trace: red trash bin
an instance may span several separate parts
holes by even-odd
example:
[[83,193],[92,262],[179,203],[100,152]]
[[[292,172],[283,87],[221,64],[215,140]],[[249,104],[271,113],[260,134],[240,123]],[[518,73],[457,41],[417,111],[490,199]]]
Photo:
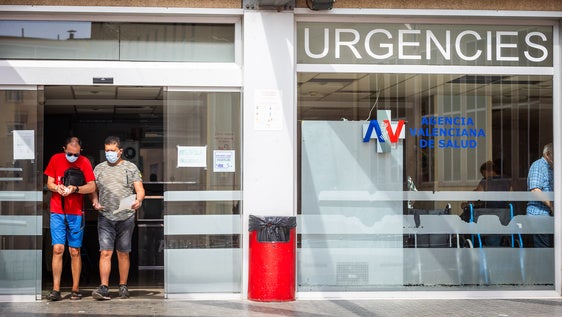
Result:
[[259,301],[291,301],[295,300],[296,244],[296,217],[262,217],[250,216],[249,266],[248,295],[248,300]]

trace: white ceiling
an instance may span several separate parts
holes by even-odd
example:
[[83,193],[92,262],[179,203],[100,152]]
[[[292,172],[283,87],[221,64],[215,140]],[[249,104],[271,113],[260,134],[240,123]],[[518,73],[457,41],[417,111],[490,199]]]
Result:
[[[509,98],[515,101],[522,97],[540,96],[546,98],[552,98],[552,85],[551,76],[500,76],[495,76],[491,79],[487,77],[480,76],[476,83],[472,83],[473,76],[466,77],[462,75],[422,75],[400,74],[299,74],[299,101],[358,101],[365,98],[371,98],[379,92],[381,99],[390,98],[421,98],[445,92],[449,94],[468,94],[492,96],[494,98]],[[486,82],[486,79],[491,80],[495,79],[499,77],[493,82]],[[467,79],[462,82],[463,77]]]
[[[299,108],[326,109],[331,107],[340,109],[348,105],[363,102],[371,103],[378,96],[381,102],[394,102],[407,99],[417,99],[439,94],[464,94],[492,96],[492,102],[506,104],[519,102],[533,98],[552,99],[552,76],[483,76],[408,74],[366,74],[344,73],[301,73],[298,77],[298,100]],[[163,104],[163,87],[108,86],[99,85],[95,86],[45,86],[45,114],[54,114],[115,115],[122,114],[134,114],[143,115],[162,114]]]
[[113,86],[47,86],[45,89],[45,114],[98,114],[102,115],[123,114],[131,113],[138,114],[161,114],[163,105],[163,87]]

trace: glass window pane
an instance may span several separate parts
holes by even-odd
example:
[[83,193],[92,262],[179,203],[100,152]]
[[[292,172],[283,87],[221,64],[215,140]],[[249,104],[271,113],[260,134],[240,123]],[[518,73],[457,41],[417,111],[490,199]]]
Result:
[[194,62],[234,62],[234,43],[235,31],[234,24],[176,24],[148,23],[119,23],[64,21],[0,21],[0,59],[43,59],[143,61]]
[[234,25],[181,24],[123,24],[120,29],[122,38],[120,42],[121,52],[120,60],[145,61],[210,62],[234,62]]
[[239,93],[168,91],[166,95],[165,110],[165,154],[167,158],[165,168],[165,211],[164,222],[165,230],[166,292],[170,294],[207,292],[241,292],[241,225],[240,221],[241,177],[240,151],[241,147],[241,114]]
[[104,23],[69,21],[0,21],[0,57],[4,59],[54,59],[107,60],[119,60],[119,49],[118,45],[119,33],[117,25],[109,23]]
[[42,144],[38,143],[42,136],[43,129],[42,104],[39,100],[37,90],[4,90],[0,88],[0,108],[2,112],[0,119],[0,147],[2,151],[0,155],[0,235],[2,239],[0,243],[0,256],[3,268],[0,272],[0,295],[27,295],[35,297],[41,294],[41,269],[42,257],[41,246],[42,214],[40,206],[43,197],[42,184],[43,178],[38,176],[37,170],[42,170]]
[[[453,287],[461,289],[467,286],[488,288],[554,289],[553,248],[535,248],[533,239],[536,234],[552,235],[554,228],[553,218],[526,215],[526,204],[533,196],[527,190],[527,175],[530,165],[541,156],[542,147],[553,140],[552,76],[480,76],[476,75],[298,73],[299,167],[299,206],[301,239],[298,283],[300,291],[335,291]],[[403,122],[404,138],[390,139],[399,134],[399,122]],[[385,110],[390,111],[391,126],[387,127]],[[547,260],[540,263],[534,260],[535,255]]]

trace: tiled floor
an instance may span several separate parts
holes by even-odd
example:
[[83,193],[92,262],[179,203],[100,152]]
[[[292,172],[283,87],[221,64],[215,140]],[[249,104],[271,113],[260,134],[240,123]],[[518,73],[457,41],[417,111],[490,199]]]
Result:
[[[66,298],[59,302],[49,302],[45,300],[28,303],[0,303],[0,316],[51,316],[208,316],[294,316],[309,317],[332,316],[406,316],[410,317],[433,316],[495,316],[500,317],[527,316],[562,316],[562,298],[498,299],[384,299],[362,300],[299,300],[291,302],[278,302],[266,303],[241,300],[186,300],[164,299],[160,290],[131,290],[131,299],[113,299],[109,301],[95,301],[91,296],[91,290],[83,290],[84,298],[79,301],[72,301]],[[116,289],[111,292],[112,298],[118,294]],[[69,292],[63,292],[63,296],[67,297]]]

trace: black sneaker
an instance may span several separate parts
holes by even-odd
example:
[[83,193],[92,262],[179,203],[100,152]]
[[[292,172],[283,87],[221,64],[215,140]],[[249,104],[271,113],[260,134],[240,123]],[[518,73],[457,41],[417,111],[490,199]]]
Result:
[[129,293],[128,288],[126,284],[120,284],[119,287],[119,297],[123,299],[125,299],[129,298]]
[[58,301],[62,300],[61,294],[60,291],[58,291],[52,290],[47,296],[47,300],[52,301]]
[[97,289],[92,292],[92,297],[97,300],[110,300],[109,291],[108,287],[104,285],[100,285]]

